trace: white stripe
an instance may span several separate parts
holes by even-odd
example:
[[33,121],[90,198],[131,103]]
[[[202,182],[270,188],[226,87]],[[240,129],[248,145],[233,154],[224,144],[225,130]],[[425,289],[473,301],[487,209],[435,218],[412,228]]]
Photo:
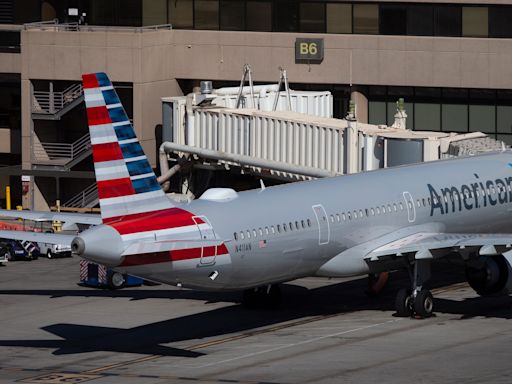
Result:
[[129,177],[128,171],[125,165],[117,165],[102,169],[99,169],[95,171],[97,181],[101,181],[125,178]]
[[114,89],[112,85],[108,86],[104,86],[99,88],[101,91],[110,90]]
[[128,162],[132,162],[142,160],[144,160],[148,158],[144,155],[142,156],[134,157],[130,158],[126,158],[125,160],[128,164]]
[[128,120],[124,120],[126,121],[116,122],[112,123],[112,124],[114,127],[127,125],[131,125],[130,121]]
[[115,104],[109,104],[107,105],[107,109],[111,109],[115,108],[122,107],[122,104],[121,103],[117,103]]
[[151,177],[155,177],[154,174],[155,173],[148,173],[139,175],[131,176],[130,179],[132,180],[136,180]]
[[86,101],[93,101],[104,100],[102,92],[97,88],[88,88],[84,89],[84,97]]
[[98,144],[116,142],[117,138],[115,131],[112,124],[101,124],[93,126],[95,128],[90,130],[91,140],[91,144]]
[[86,108],[91,108],[105,106],[105,102],[102,98],[102,100],[85,100],[86,104]]
[[137,138],[133,138],[131,139],[121,140],[120,139],[119,144],[127,144],[131,143],[138,142],[138,139]]

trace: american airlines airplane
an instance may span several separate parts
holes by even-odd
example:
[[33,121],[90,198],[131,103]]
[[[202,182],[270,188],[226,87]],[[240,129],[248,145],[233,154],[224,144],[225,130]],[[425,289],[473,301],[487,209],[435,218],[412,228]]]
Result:
[[96,225],[76,236],[8,231],[0,231],[0,237],[70,244],[76,254],[88,260],[113,267],[116,271],[159,282],[201,290],[246,290],[244,297],[247,302],[278,298],[278,283],[308,276],[343,277],[373,274],[404,268],[410,272],[411,285],[398,291],[395,304],[398,315],[427,317],[433,313],[432,293],[424,287],[430,276],[430,266],[433,260],[444,257],[456,257],[464,262],[469,284],[481,295],[509,292],[512,288],[512,219],[512,152],[508,151],[450,160],[446,160],[284,185],[242,192],[226,188],[210,188],[197,200],[183,204],[174,203],[162,191],[114,89],[105,73],[82,75],[101,212],[101,216],[42,212],[21,212],[1,211],[0,214],[33,219],[57,219]]

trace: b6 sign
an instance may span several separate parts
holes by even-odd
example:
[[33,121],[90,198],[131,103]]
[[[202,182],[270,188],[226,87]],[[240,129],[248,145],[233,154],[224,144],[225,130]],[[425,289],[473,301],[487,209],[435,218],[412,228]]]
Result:
[[297,38],[295,44],[295,63],[300,64],[319,64],[323,61],[324,55],[324,44],[323,39],[305,38]]

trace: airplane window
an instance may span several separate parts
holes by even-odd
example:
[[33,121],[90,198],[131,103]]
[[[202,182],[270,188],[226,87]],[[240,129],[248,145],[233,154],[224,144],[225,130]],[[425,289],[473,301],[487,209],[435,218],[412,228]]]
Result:
[[395,203],[393,203],[393,207],[395,212],[397,212],[397,204]]
[[247,238],[250,239],[251,237],[250,231],[248,229],[247,231]]
[[425,208],[426,204],[425,198],[422,198],[422,204]]
[[299,227],[299,222],[297,221],[295,221],[295,225],[297,230],[299,230],[300,226]]
[[267,236],[269,233],[269,228],[267,227],[265,227],[265,232]]
[[374,208],[370,208],[370,212],[372,216],[375,215],[375,211]]
[[287,224],[285,223],[283,223],[283,231],[286,232],[287,230]]
[[271,226],[271,230],[272,234],[275,234],[275,230],[274,226]]
[[257,233],[255,229],[253,229],[253,236],[256,237],[257,237]]
[[378,207],[376,207],[376,214],[379,215],[380,213],[380,208]]
[[337,212],[336,217],[337,222],[340,222],[340,216]]
[[259,235],[262,236],[263,236],[263,231],[261,227],[257,230],[259,231]]
[[331,214],[330,217],[332,223],[334,223],[334,215]]
[[402,202],[399,203],[400,209],[401,210],[405,209],[404,208]]
[[290,230],[293,230],[293,223],[291,222],[289,222],[289,226]]
[[305,224],[304,220],[301,220],[302,228],[305,228]]
[[368,208],[365,208],[365,215],[368,216],[369,216],[369,213]]
[[237,238],[237,234],[238,233],[234,232],[234,239],[236,242]]
[[357,215],[357,211],[353,211],[353,217],[355,220],[358,216]]
[[427,199],[428,205],[431,205],[431,200],[429,196]]
[[381,211],[384,215],[386,212],[386,208],[383,204]]
[[412,203],[409,201],[408,203],[409,209],[412,209],[413,207]]
[[420,200],[417,200],[417,207],[421,207],[421,203]]
[[281,229],[281,227],[278,223],[277,228],[277,232],[280,233]]
[[351,217],[350,212],[347,212],[347,216],[348,220],[351,220]]
[[240,233],[240,239],[243,240],[244,238],[244,234],[242,230]]
[[342,220],[345,221],[346,219],[345,213],[342,213]]
[[363,211],[361,210],[359,210],[359,217],[362,218],[363,216]]
[[307,219],[307,223],[308,227],[311,227],[311,223],[310,219]]
[[390,204],[387,205],[388,212],[392,212],[392,209]]

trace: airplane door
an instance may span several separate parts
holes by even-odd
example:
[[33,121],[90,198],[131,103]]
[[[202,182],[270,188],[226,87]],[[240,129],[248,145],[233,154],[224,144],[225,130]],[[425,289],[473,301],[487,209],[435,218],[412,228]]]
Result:
[[[216,240],[216,237],[211,224],[206,216],[195,216],[192,218],[195,223],[197,227],[202,241]],[[217,250],[217,246],[211,246],[207,245],[201,247],[201,252],[200,265],[210,265],[215,263],[216,256]]]
[[319,231],[319,245],[328,244],[330,239],[330,228],[328,218],[325,210],[322,205],[319,204],[312,206],[316,219],[318,223]]
[[416,214],[414,201],[412,195],[408,192],[406,191],[402,193],[405,201],[405,205],[407,210],[408,216],[408,220],[411,224],[412,223],[414,222],[416,218]]

